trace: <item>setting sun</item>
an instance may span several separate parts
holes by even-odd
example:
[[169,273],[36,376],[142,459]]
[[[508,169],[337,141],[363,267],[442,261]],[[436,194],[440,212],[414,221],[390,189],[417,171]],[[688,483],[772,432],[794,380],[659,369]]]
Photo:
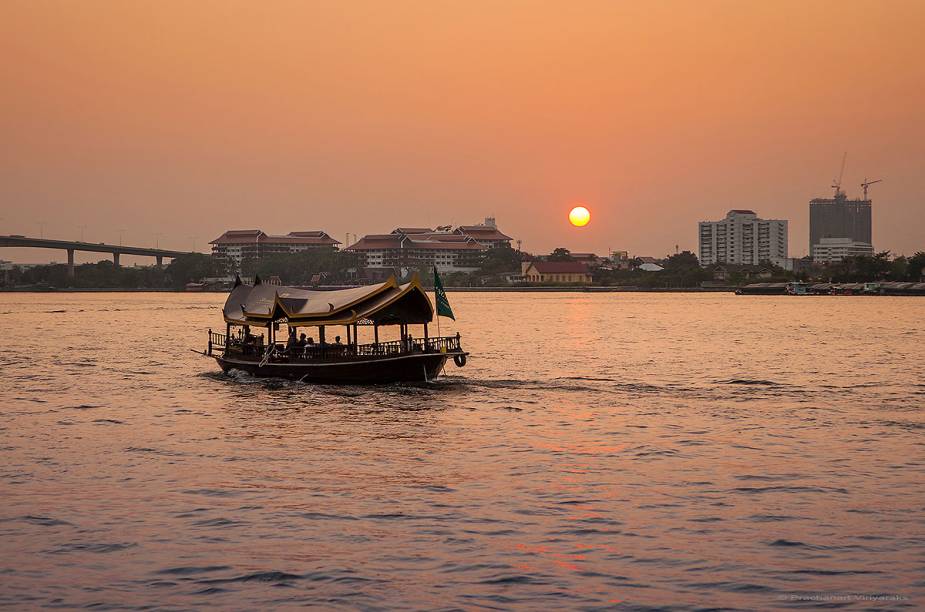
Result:
[[582,206],[576,206],[569,213],[569,221],[573,226],[580,227],[587,225],[590,220],[590,213],[588,209]]

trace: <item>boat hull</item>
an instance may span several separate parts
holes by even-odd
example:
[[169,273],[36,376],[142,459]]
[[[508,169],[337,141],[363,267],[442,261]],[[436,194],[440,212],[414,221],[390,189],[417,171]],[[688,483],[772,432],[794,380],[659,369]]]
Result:
[[223,371],[240,370],[257,377],[273,377],[317,383],[340,384],[377,384],[397,382],[427,382],[435,379],[444,367],[448,359],[465,353],[421,353],[413,354],[357,360],[334,362],[273,362],[264,364],[234,357],[213,356]]

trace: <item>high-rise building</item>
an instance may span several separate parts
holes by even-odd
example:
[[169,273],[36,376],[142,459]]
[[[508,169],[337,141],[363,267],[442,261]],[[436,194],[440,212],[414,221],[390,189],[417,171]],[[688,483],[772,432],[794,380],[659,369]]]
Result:
[[735,209],[729,211],[722,221],[703,221],[699,223],[699,256],[701,265],[706,266],[720,263],[727,264],[743,264],[756,265],[766,261],[782,267],[786,266],[788,255],[788,220],[767,220],[758,218],[755,212],[750,210]]
[[843,238],[858,243],[872,245],[872,229],[871,200],[853,199],[849,200],[845,194],[839,190],[833,198],[818,198],[811,200],[809,204],[810,222],[810,234],[809,239],[810,253],[815,259],[815,250],[823,238]]

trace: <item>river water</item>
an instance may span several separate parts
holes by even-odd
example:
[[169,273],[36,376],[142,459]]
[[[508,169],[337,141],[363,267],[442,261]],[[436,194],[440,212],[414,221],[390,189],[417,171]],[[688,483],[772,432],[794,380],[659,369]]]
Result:
[[419,386],[332,387],[221,375],[215,363],[188,350],[204,348],[206,328],[222,329],[219,294],[0,294],[0,505],[0,606],[186,609],[207,606],[246,610],[308,605],[352,609],[767,609],[780,607],[925,608],[925,299],[876,297],[752,297],[718,294],[450,293],[458,324],[445,320],[443,334],[459,332],[472,357],[462,370],[450,364],[440,382]]

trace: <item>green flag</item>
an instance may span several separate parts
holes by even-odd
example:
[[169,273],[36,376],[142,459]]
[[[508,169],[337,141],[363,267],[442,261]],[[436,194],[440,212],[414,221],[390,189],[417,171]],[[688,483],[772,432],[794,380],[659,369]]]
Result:
[[434,287],[436,307],[436,312],[437,316],[445,316],[454,320],[455,322],[455,317],[449,303],[441,281],[437,272],[436,266],[434,266]]

